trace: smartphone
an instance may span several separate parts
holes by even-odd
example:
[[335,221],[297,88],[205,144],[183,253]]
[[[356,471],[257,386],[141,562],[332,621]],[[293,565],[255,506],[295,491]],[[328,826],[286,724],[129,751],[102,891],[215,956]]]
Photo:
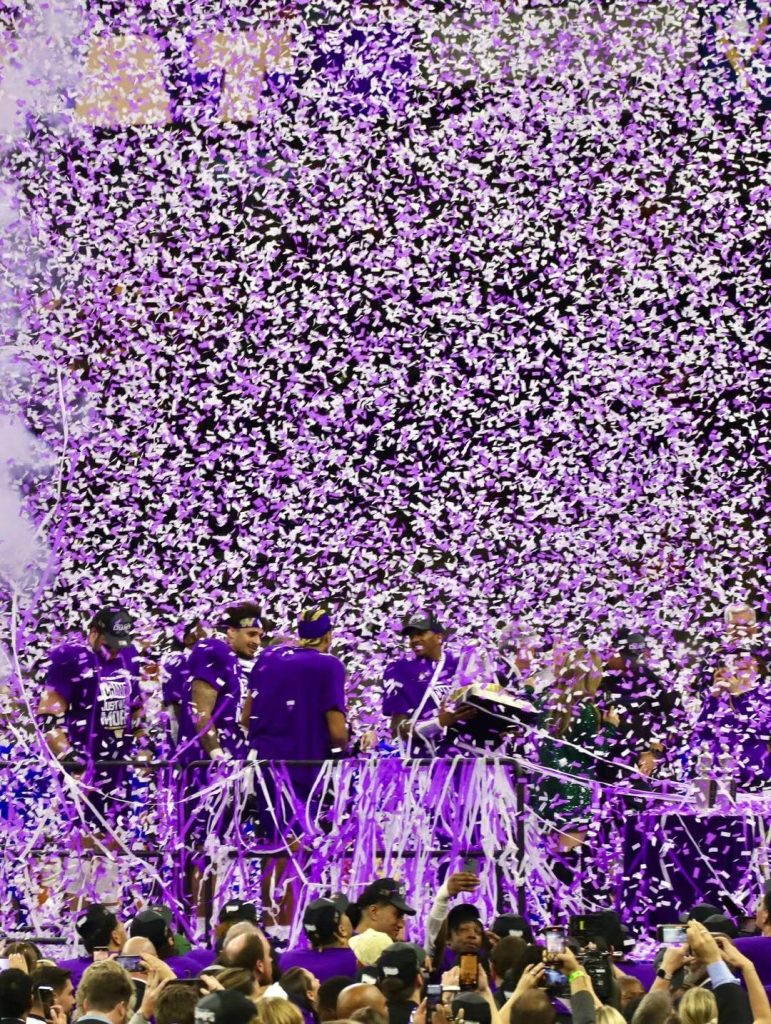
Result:
[[93,962],[98,962],[106,960],[110,958],[110,952],[108,947],[95,947],[93,951]]
[[564,954],[566,947],[565,926],[553,925],[545,928],[545,936],[546,952],[550,954]]
[[145,972],[146,970],[140,955],[118,955],[114,960],[129,972]]
[[442,986],[435,984],[428,984],[426,988],[427,1016],[426,1014],[427,1024],[432,1024],[434,1011],[442,1002]]
[[688,938],[686,928],[680,924],[668,924],[663,925],[658,925],[656,935],[658,942],[664,945],[670,946],[687,944]]
[[52,987],[39,985],[37,988],[38,997],[43,1010],[43,1014],[46,1020],[51,1020],[51,1010],[54,1000],[54,991]]
[[545,984],[547,989],[559,991],[567,985],[567,977],[559,971],[553,968],[547,968],[544,973]]
[[459,983],[461,991],[476,991],[478,987],[479,967],[479,956],[475,953],[461,953],[459,957]]
[[477,876],[479,873],[479,862],[477,858],[471,857],[466,857],[463,863],[463,872]]

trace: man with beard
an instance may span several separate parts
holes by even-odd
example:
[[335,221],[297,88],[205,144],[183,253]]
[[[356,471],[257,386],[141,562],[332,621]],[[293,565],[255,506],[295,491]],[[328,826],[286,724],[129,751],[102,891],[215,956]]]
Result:
[[459,712],[450,711],[445,707],[457,684],[454,679],[458,666],[458,657],[444,650],[444,630],[432,612],[420,612],[412,615],[403,626],[402,634],[408,638],[412,657],[401,657],[387,666],[384,676],[384,688],[383,713],[391,718],[391,735],[398,740],[402,753],[407,756],[422,756],[440,753],[446,745],[446,728],[459,720]]
[[105,816],[111,818],[126,801],[127,770],[120,766],[103,766],[98,762],[131,760],[135,746],[144,743],[138,663],[133,645],[133,621],[125,609],[114,606],[103,608],[90,620],[86,644],[63,644],[52,652],[38,711],[49,749],[67,769],[78,774],[89,787],[87,817],[95,815],[98,828]]
[[221,761],[242,758],[245,754],[244,734],[239,723],[239,715],[245,684],[242,661],[250,664],[259,650],[263,630],[258,606],[250,601],[226,608],[220,623],[225,638],[216,636],[203,639],[194,644],[187,661],[179,730],[179,751],[184,761],[199,760]]

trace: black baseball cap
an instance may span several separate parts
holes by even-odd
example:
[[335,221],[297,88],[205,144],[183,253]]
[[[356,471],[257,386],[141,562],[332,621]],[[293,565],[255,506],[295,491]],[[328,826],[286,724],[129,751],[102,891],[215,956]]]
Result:
[[497,917],[493,923],[491,931],[496,935],[502,938],[510,936],[522,937],[528,943],[533,943],[533,934],[532,929],[529,923],[524,917],[510,913],[505,913]]
[[228,922],[248,921],[258,925],[257,911],[254,904],[238,899],[233,899],[224,904],[220,912],[219,923]]
[[425,950],[415,944],[406,942],[395,942],[382,952],[376,964],[378,981],[382,981],[390,977],[397,978],[406,984],[414,982],[416,976],[425,963],[426,957]]
[[134,638],[134,621],[126,610],[115,606],[101,608],[95,615],[91,622],[91,627],[97,629],[102,635],[106,646],[114,650],[128,646]]
[[709,917],[723,914],[719,907],[706,903],[696,904],[689,912],[687,912],[681,915],[681,923],[686,923],[691,920],[695,920],[700,923],[704,924]]
[[326,942],[333,938],[338,929],[342,915],[346,912],[348,900],[342,896],[334,899],[323,898],[313,901],[307,905],[303,917],[303,927],[311,943]]
[[146,909],[135,916],[130,927],[130,935],[134,937],[139,936],[147,938],[154,946],[157,952],[169,946],[172,937],[169,925],[162,915],[153,909]]
[[118,925],[117,915],[102,904],[93,904],[84,909],[83,913],[76,919],[76,929],[87,951],[91,953],[96,946],[106,944],[110,934]]
[[375,904],[386,903],[394,906],[405,914],[410,915],[416,915],[416,910],[408,905],[405,900],[403,887],[395,880],[391,878],[383,878],[370,883],[365,889],[357,901],[361,908]]
[[199,1000],[195,1007],[194,1016],[195,1024],[250,1024],[254,1017],[256,1012],[254,1003],[242,993],[234,990],[223,990],[211,994]]
[[452,1001],[452,1008],[453,1018],[457,1017],[459,1009],[464,1011],[464,1024],[491,1024],[491,1010],[485,998],[478,992],[468,991],[470,992],[460,992],[454,995]]
[[449,912],[447,918],[447,926],[449,932],[453,931],[462,925],[468,922],[477,922],[481,925],[481,919],[479,910],[474,904],[468,903],[462,903],[453,907]]
[[431,631],[437,633],[444,633],[444,629],[436,618],[433,612],[418,612],[412,614],[404,623],[402,629],[402,634],[408,636],[414,632],[418,632]]
[[703,923],[705,928],[713,934],[724,935],[732,939],[736,938],[738,934],[738,930],[734,921],[722,914],[712,914]]

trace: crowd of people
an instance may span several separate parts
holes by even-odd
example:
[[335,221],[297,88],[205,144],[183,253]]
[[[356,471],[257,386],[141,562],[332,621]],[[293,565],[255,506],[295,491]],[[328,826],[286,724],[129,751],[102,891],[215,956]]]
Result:
[[167,906],[146,907],[125,922],[119,911],[99,903],[80,908],[75,920],[81,955],[57,962],[45,956],[33,941],[16,940],[4,943],[0,974],[0,1020],[7,1024],[69,1024],[263,1024],[327,1024],[332,1021],[383,1024],[545,1024],[571,1020],[585,1024],[771,1024],[771,1010],[764,985],[771,981],[771,886],[758,899],[756,919],[744,934],[720,908],[699,903],[675,925],[662,927],[657,958],[648,964],[629,958],[629,942],[614,912],[596,913],[544,928],[543,942],[526,917],[505,911],[488,924],[469,897],[481,883],[465,866],[448,876],[438,891],[421,930],[401,884],[390,878],[376,878],[352,901],[339,892],[307,903],[302,914],[303,937],[297,947],[280,951],[260,921],[255,905],[236,898],[223,904],[211,947],[193,948],[175,928],[176,922]]
[[[166,758],[185,770],[193,793],[222,763],[255,761],[285,764],[280,783],[291,788],[295,806],[310,799],[322,761],[354,754],[429,758],[493,753],[506,754],[545,771],[533,789],[533,804],[547,826],[553,824],[567,846],[580,842],[590,813],[590,782],[643,785],[650,778],[680,779],[721,774],[743,789],[762,789],[771,775],[771,706],[768,656],[754,609],[743,603],[725,609],[724,631],[699,668],[696,692],[685,693],[650,665],[644,634],[621,629],[608,652],[567,643],[563,637],[510,629],[487,661],[451,649],[448,632],[433,612],[414,612],[402,624],[408,651],[384,667],[380,722],[352,723],[347,704],[345,665],[334,653],[331,610],[319,604],[303,611],[295,636],[266,636],[259,606],[246,602],[225,608],[210,630],[198,620],[184,625],[175,651],[161,655],[136,641],[132,617],[121,607],[102,608],[90,622],[86,642],[66,644],[53,651],[45,675],[37,720],[52,754],[87,786],[90,801],[104,811],[105,793],[120,794],[127,770],[102,763]],[[149,677],[162,697],[163,714],[148,715],[145,696]]]

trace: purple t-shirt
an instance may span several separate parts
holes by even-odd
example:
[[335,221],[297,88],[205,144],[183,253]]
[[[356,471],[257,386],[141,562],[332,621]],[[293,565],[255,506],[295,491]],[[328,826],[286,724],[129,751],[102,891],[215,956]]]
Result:
[[243,686],[243,673],[237,656],[226,642],[216,637],[210,637],[197,642],[190,651],[184,670],[184,679],[181,685],[182,696],[178,747],[185,761],[209,759],[197,738],[196,718],[192,704],[192,682],[197,679],[207,683],[217,691],[211,720],[217,729],[220,745],[224,751],[239,759],[245,755],[243,733],[238,718]]
[[[249,678],[249,691],[252,698],[251,713],[248,726],[248,744],[262,760],[324,760],[330,756],[330,738],[325,713],[334,710],[345,713],[345,670],[340,660],[333,655],[302,647],[282,646],[267,648],[259,654]],[[318,769],[296,767],[290,773],[297,783],[304,778],[312,784]]]
[[163,666],[164,676],[162,686],[162,698],[164,705],[175,704],[181,704],[184,698],[187,673],[188,650],[175,652],[164,659]]
[[291,949],[280,955],[279,964],[281,971],[285,972],[292,968],[302,968],[310,972],[322,983],[333,977],[342,976],[354,978],[357,970],[357,963],[355,955],[351,949],[346,948],[330,948],[322,950],[306,949]]
[[[458,685],[455,677],[459,658],[445,651],[443,664],[436,679],[433,679],[439,663],[426,658],[403,657],[389,664],[384,672],[384,689],[383,712],[386,716],[407,715],[411,717],[422,706],[418,721],[423,722],[436,717],[440,703],[448,698]],[[421,744],[414,738],[412,746],[413,753],[420,752]],[[430,685],[433,696],[425,696]]]
[[44,685],[58,694],[69,705],[63,719],[72,748],[96,760],[120,760],[130,756],[133,737],[132,712],[142,704],[136,655],[132,649],[126,647],[114,657],[108,659],[102,651],[95,651],[85,645],[65,644],[53,650]]
[[72,984],[76,990],[86,969],[94,962],[92,956],[83,956],[78,958],[62,961],[57,961],[57,966],[70,972]]

